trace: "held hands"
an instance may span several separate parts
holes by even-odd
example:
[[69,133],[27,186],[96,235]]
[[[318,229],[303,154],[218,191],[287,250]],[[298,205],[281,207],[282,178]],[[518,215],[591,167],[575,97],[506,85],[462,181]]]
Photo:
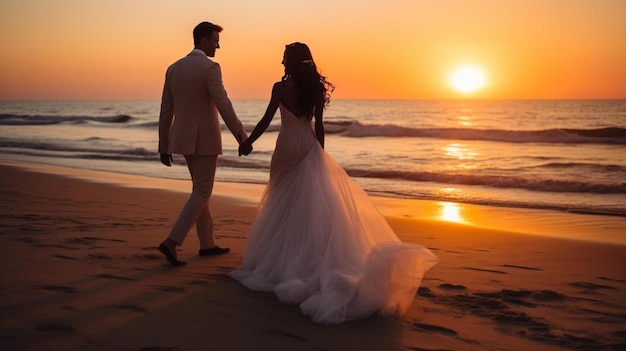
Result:
[[246,156],[250,154],[253,150],[253,148],[251,144],[246,141],[246,142],[241,143],[238,150],[239,154],[239,156],[244,155]]
[[253,148],[251,143],[247,141],[249,140],[246,136],[246,140],[242,142],[242,136],[237,134],[236,138],[240,144],[238,150],[238,154],[239,156],[243,155],[247,156],[248,155],[252,152]]

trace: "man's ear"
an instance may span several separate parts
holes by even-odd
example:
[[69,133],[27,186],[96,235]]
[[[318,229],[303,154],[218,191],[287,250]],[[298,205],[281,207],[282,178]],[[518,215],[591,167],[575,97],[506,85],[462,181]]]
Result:
[[201,37],[199,44],[198,42],[197,48],[199,48],[199,49],[203,47],[207,44],[207,38],[203,37],[202,39]]

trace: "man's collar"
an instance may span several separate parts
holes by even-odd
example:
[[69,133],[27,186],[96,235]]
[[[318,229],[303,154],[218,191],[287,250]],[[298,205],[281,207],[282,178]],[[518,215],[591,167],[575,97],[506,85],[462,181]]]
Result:
[[206,57],[207,56],[205,52],[199,49],[195,48],[190,52],[193,53],[197,53],[202,55]]

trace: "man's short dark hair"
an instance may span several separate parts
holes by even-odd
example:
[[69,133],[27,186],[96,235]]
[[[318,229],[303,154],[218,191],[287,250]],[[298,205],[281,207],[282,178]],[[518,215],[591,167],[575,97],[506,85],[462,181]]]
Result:
[[193,32],[194,46],[199,45],[202,38],[211,38],[213,32],[220,32],[224,29],[221,26],[213,24],[209,22],[201,22],[194,28]]

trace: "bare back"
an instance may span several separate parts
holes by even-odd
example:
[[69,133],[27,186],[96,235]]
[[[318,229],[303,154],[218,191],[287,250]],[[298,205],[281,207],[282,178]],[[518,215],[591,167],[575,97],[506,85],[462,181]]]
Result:
[[[280,103],[297,117],[303,117],[305,114],[300,105],[298,98],[298,94],[295,85],[294,81],[288,78],[281,82],[281,90]],[[307,116],[310,118],[313,116]]]

